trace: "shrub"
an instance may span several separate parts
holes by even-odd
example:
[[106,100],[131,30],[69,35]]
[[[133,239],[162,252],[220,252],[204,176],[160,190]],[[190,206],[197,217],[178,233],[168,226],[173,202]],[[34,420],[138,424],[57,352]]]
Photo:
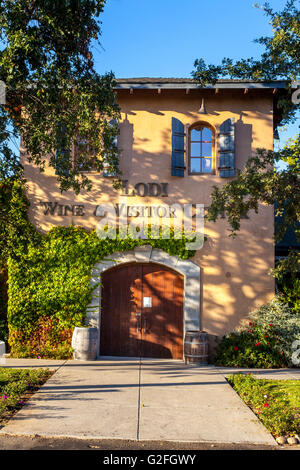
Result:
[[267,324],[272,324],[275,333],[278,340],[275,344],[275,348],[282,354],[283,354],[287,361],[287,365],[292,365],[291,361],[292,349],[292,343],[297,340],[300,340],[300,312],[292,311],[282,296],[277,296],[272,301],[253,312],[250,316],[251,319],[256,322],[258,327],[262,327]]
[[32,357],[35,358],[66,359],[71,358],[73,349],[72,351],[71,343],[73,328],[71,327],[67,329],[60,327],[58,320],[50,317],[45,317],[41,316],[28,330],[16,329],[17,330],[12,329],[10,336],[10,342],[12,346],[11,354],[15,357],[20,358]]
[[293,279],[286,280],[283,284],[281,288],[282,294],[283,299],[288,303],[294,313],[296,313],[300,314],[300,279],[298,278],[291,278]]
[[215,363],[218,365],[238,367],[246,367],[271,368],[292,366],[291,360],[291,356],[293,352],[291,345],[295,340],[300,339],[300,315],[292,312],[288,305],[285,303],[281,297],[275,297],[272,301],[253,312],[249,316],[247,322],[247,328],[242,325],[239,329],[223,337],[216,350]]

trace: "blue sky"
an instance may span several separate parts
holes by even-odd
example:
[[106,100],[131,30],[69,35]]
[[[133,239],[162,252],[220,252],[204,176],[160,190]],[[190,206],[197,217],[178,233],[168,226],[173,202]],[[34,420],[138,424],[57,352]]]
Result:
[[[96,45],[94,49],[96,68],[100,74],[112,70],[117,78],[136,77],[190,77],[195,59],[202,57],[207,63],[218,64],[224,56],[236,59],[250,57],[259,58],[263,48],[252,41],[258,37],[272,34],[269,20],[260,9],[252,7],[256,0],[108,0],[102,15],[102,35],[101,46]],[[282,146],[287,138],[294,136],[299,130],[299,121],[285,131],[280,133],[280,146]],[[281,10],[285,4],[285,0],[268,0],[275,11]]]

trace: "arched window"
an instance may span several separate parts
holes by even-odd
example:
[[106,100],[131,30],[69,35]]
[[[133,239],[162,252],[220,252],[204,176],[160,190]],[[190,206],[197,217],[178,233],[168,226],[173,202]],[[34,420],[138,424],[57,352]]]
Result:
[[214,131],[206,124],[199,124],[190,128],[189,135],[189,174],[205,174],[214,172]]

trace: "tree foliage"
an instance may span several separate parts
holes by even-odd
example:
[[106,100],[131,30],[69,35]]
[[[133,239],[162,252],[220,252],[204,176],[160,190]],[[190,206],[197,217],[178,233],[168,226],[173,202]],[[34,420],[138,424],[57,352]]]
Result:
[[[293,228],[300,242],[300,175],[300,138],[298,133],[295,138],[287,143],[281,151],[268,151],[264,149],[256,149],[255,155],[250,155],[245,167],[239,171],[237,177],[221,187],[214,186],[212,194],[212,202],[208,212],[208,219],[215,221],[226,213],[231,229],[231,235],[235,235],[240,228],[240,219],[251,210],[258,212],[260,204],[275,205],[275,215],[279,217],[276,228],[276,242],[280,241],[288,230]],[[266,3],[261,8],[269,19],[272,26],[272,37],[259,37],[256,41],[266,49],[259,59],[250,58],[234,61],[229,58],[224,58],[221,65],[207,65],[203,59],[195,60],[195,69],[192,74],[195,80],[203,86],[209,83],[214,84],[218,79],[227,77],[241,79],[249,79],[257,81],[285,79],[287,89],[277,104],[281,111],[282,117],[281,125],[295,120],[298,106],[292,101],[291,96],[292,83],[300,76],[300,15],[296,0],[288,0],[282,11],[276,12]],[[299,253],[291,252],[288,258],[277,264],[276,269],[272,271],[273,275],[279,278],[287,271],[295,274],[299,270],[300,260]],[[280,169],[276,164],[282,161],[286,164],[284,169]]]
[[[216,221],[220,214],[226,213],[231,229],[233,236],[240,228],[240,219],[244,216],[251,210],[258,212],[259,204],[273,205],[276,201],[275,215],[280,216],[280,220],[277,225],[276,232],[276,241],[280,241],[283,237],[288,227],[293,227],[297,234],[299,230],[298,223],[300,219],[300,190],[299,179],[300,157],[300,135],[295,139],[281,151],[268,151],[264,149],[258,149],[255,155],[249,158],[245,166],[239,173],[235,179],[226,184],[221,187],[214,186],[212,194],[212,201],[208,213],[208,220]],[[275,171],[273,165],[283,159],[288,164],[287,168],[280,171]]]
[[[272,29],[273,36],[269,37],[262,37],[255,39],[255,42],[263,46],[265,50],[259,59],[250,58],[242,59],[235,61],[230,58],[223,58],[221,65],[207,65],[202,58],[196,60],[194,64],[195,69],[192,73],[194,79],[198,82],[203,85],[210,83],[214,84],[218,79],[227,77],[241,79],[249,79],[257,81],[270,81],[279,79],[286,80],[287,84],[287,89],[291,90],[292,83],[300,76],[300,12],[297,8],[297,0],[287,0],[284,8],[281,12],[276,12],[270,7],[269,3],[265,3],[263,6],[255,5],[257,8],[261,8],[269,19]],[[296,108],[288,95],[288,98],[284,98],[277,104],[281,107],[283,114],[282,125],[295,118]]]
[[113,74],[98,75],[95,70],[91,48],[92,42],[98,41],[101,33],[99,18],[106,0],[3,0],[0,6],[0,36],[2,47],[0,54],[0,78],[6,85],[6,106],[0,106],[0,149],[2,173],[9,177],[18,167],[17,153],[13,151],[10,139],[22,135],[22,142],[30,156],[29,160],[44,170],[46,165],[55,168],[61,190],[73,188],[77,194],[81,188],[89,189],[91,185],[87,175],[82,172],[92,167],[99,171],[103,169],[104,162],[118,173],[118,164],[117,151],[113,143],[119,128],[108,123],[119,116],[119,109],[113,89],[115,83]]

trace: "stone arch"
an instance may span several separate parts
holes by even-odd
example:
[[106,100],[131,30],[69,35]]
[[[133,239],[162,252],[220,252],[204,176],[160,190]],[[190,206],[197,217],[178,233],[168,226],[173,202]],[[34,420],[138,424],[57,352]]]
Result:
[[184,315],[184,332],[188,330],[201,330],[200,313],[200,267],[190,260],[183,260],[176,256],[172,256],[162,250],[154,248],[150,245],[137,246],[133,251],[123,252],[116,252],[111,255],[108,260],[98,262],[93,268],[90,283],[94,289],[91,303],[87,308],[86,323],[90,326],[98,328],[98,354],[99,356],[100,344],[101,303],[101,286],[99,283],[102,273],[107,270],[118,265],[128,263],[151,262],[169,267],[184,276],[184,301],[183,305]]

